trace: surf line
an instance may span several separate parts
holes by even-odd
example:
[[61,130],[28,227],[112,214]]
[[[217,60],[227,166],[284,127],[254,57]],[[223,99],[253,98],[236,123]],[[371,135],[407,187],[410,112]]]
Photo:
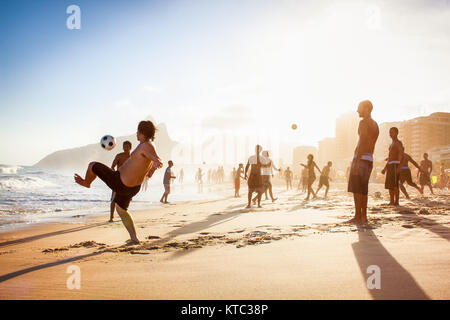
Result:
[[187,307],[182,307],[181,314],[186,315],[209,315],[210,318],[213,317],[214,311],[215,311],[215,307],[200,307],[192,306],[189,303]]

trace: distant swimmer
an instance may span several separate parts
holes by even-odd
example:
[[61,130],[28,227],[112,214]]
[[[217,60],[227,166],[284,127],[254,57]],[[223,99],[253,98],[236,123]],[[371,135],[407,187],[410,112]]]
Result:
[[132,199],[139,191],[146,176],[150,178],[157,169],[162,167],[162,163],[152,143],[154,139],[156,129],[154,125],[151,121],[141,121],[138,126],[137,135],[137,139],[140,143],[121,167],[119,167],[118,171],[114,171],[105,165],[98,162],[90,162],[84,179],[76,173],[74,176],[75,182],[84,187],[89,188],[97,176],[103,181],[116,193],[114,200],[116,204],[116,209],[120,217],[130,236],[130,244],[139,244],[133,220],[127,210]]
[[[269,152],[270,151],[263,151],[262,154],[265,157],[269,160],[270,166],[268,167],[262,167],[261,169],[261,173],[263,180],[263,187],[265,194],[265,200],[268,200],[267,193],[268,191],[272,202],[274,202],[278,199],[273,197],[273,192],[272,187],[271,178],[273,175],[273,170],[279,171],[280,169],[276,168],[276,166],[272,163],[274,162],[270,159]],[[257,199],[256,195],[253,199],[253,204],[255,204]]]
[[196,174],[195,179],[197,183],[198,189],[198,193],[202,193],[203,191],[203,176],[202,169],[200,168],[198,168],[198,170]]
[[349,222],[358,224],[367,223],[368,185],[373,165],[373,153],[379,134],[378,123],[371,118],[371,114],[373,107],[371,101],[365,100],[358,105],[357,111],[361,120],[358,127],[358,133],[359,137],[351,167],[348,180],[348,192],[354,193],[355,215]]
[[325,197],[326,198],[328,193],[329,187],[329,181],[331,181],[330,173],[331,169],[332,163],[330,160],[325,167],[324,165],[321,175],[319,179],[319,185],[317,189],[316,194],[317,195],[322,186],[326,186]]
[[270,167],[270,161],[265,157],[261,154],[262,148],[259,144],[255,148],[255,155],[250,156],[246,165],[244,176],[246,180],[249,167],[250,167],[250,170],[248,178],[248,203],[247,208],[251,208],[251,204],[252,196],[253,192],[257,192],[258,196],[257,195],[258,207],[260,208],[261,197],[263,190],[263,181],[261,173],[261,168],[266,167]]
[[286,182],[286,188],[287,190],[292,189],[292,184],[293,172],[291,171],[289,167],[287,167],[287,168],[284,172],[284,178]]
[[163,183],[165,190],[160,201],[161,202],[166,204],[170,202],[167,201],[168,196],[170,193],[170,187],[171,181],[172,179],[176,179],[176,175],[175,177],[172,173],[173,162],[170,159],[168,162],[168,166],[166,169],[163,179]]
[[433,168],[432,163],[428,158],[428,153],[424,153],[423,155],[423,159],[420,164],[421,170],[419,173],[419,183],[421,186],[421,190],[423,195],[424,187],[427,186],[430,188],[431,194],[435,195],[434,194],[431,182],[431,177],[432,170]]
[[244,170],[243,165],[242,163],[239,163],[239,166],[237,170],[235,168],[233,171],[233,175],[235,191],[235,197],[240,197],[239,193],[240,189],[240,180],[244,178],[243,174]]
[[[127,141],[123,142],[123,150],[125,151],[116,155],[111,166],[111,170],[115,170],[115,168],[119,169],[125,162],[130,156],[130,152],[132,148],[132,145],[130,141]],[[114,201],[115,196],[115,192],[113,191],[112,190],[110,209],[110,218],[109,222],[113,222],[115,207],[116,203]]]
[[410,198],[408,194],[404,185],[404,181],[405,182],[409,185],[415,188],[422,194],[422,191],[419,186],[412,181],[412,178],[411,171],[408,165],[409,161],[411,163],[421,171],[420,167],[408,154],[404,153],[403,156],[402,160],[400,164],[399,179],[399,185],[400,189],[407,199],[409,199]]
[[309,200],[310,194],[312,194],[314,199],[317,198],[317,197],[312,187],[313,184],[316,179],[315,170],[316,167],[320,174],[321,173],[320,169],[314,161],[314,156],[310,153],[307,157],[307,164],[300,164],[308,170],[308,184],[307,188],[308,192],[306,197],[305,200]]
[[404,152],[404,148],[402,142],[398,139],[398,135],[399,131],[397,127],[390,127],[389,134],[392,140],[391,146],[390,144],[389,149],[389,154],[387,159],[387,163],[382,171],[382,175],[386,173],[385,184],[385,188],[389,190],[390,197],[390,201],[389,205],[399,206],[399,184],[400,164],[402,161]]

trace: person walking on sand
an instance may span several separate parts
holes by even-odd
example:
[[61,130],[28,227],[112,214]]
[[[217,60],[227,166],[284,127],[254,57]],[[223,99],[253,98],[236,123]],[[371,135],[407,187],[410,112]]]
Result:
[[163,184],[165,189],[165,191],[163,194],[161,200],[160,198],[160,202],[167,204],[169,203],[167,200],[168,196],[170,193],[170,187],[171,181],[172,179],[176,179],[176,176],[173,175],[171,169],[172,171],[173,164],[172,160],[169,160],[168,162],[168,166],[165,172],[163,180]]
[[399,186],[401,191],[405,196],[408,200],[410,198],[408,194],[404,185],[404,182],[407,182],[407,184],[415,188],[422,194],[422,191],[418,185],[412,181],[412,177],[410,167],[409,169],[408,163],[410,162],[419,170],[421,170],[420,166],[412,159],[410,155],[409,155],[405,153],[404,152],[402,160],[400,164],[399,177]]
[[330,172],[332,164],[332,163],[330,160],[325,167],[324,165],[323,171],[322,169],[321,175],[319,179],[319,183],[318,187],[316,191],[316,196],[323,185],[324,186],[326,187],[325,196],[326,199],[329,188],[329,181],[331,181]]
[[202,193],[203,191],[203,175],[201,167],[200,169],[199,167],[195,177],[197,183],[198,189],[198,193]]
[[139,244],[133,220],[127,211],[132,198],[140,191],[141,185],[145,177],[151,178],[153,174],[157,169],[162,167],[162,163],[151,141],[153,141],[155,136],[156,128],[151,121],[141,121],[138,126],[137,133],[137,139],[140,143],[121,167],[116,171],[101,163],[97,162],[91,162],[88,167],[84,178],[77,174],[74,175],[75,182],[84,187],[89,188],[94,180],[98,177],[108,185],[115,193],[114,201],[116,204],[116,209],[122,221],[130,236],[129,244]]
[[419,173],[419,182],[421,186],[422,195],[425,188],[423,187],[428,186],[432,194],[434,195],[433,189],[432,187],[431,180],[430,176],[433,168],[432,163],[428,158],[428,153],[424,153],[423,155],[423,159],[420,164],[421,170]]
[[359,103],[357,111],[361,120],[358,127],[358,131],[359,139],[355,151],[349,174],[348,183],[348,191],[354,194],[355,216],[347,222],[359,224],[368,222],[367,217],[368,187],[370,177],[373,166],[373,154],[376,142],[379,135],[379,128],[377,122],[371,118],[371,113],[373,109],[373,105],[368,99]]
[[[125,162],[130,156],[130,152],[132,148],[132,145],[130,141],[126,141],[124,142],[123,143],[123,152],[116,155],[111,166],[111,170],[115,170],[115,168],[119,169]],[[116,203],[114,201],[115,196],[115,192],[113,191],[112,191],[110,207],[110,217],[109,222],[113,222],[115,207]]]
[[[271,178],[273,175],[273,170],[279,171],[280,169],[276,168],[271,159],[270,160],[269,151],[264,151],[263,150],[262,155],[268,159],[271,166],[267,167],[263,167],[261,168],[261,172],[263,183],[263,188],[265,195],[265,200],[269,200],[268,199],[267,193],[269,192],[270,197],[273,203],[274,202],[279,198],[274,198],[273,193],[272,187]],[[256,195],[253,199],[253,204],[256,204],[257,197]]]
[[382,171],[382,175],[386,173],[385,184],[385,189],[389,189],[390,201],[389,205],[399,206],[399,184],[400,164],[402,161],[404,152],[404,148],[402,142],[398,139],[398,135],[399,131],[397,127],[390,127],[389,134],[392,140],[392,142],[389,148],[389,153],[386,164]]
[[287,190],[292,189],[292,182],[293,174],[289,167],[287,167],[287,168],[284,172],[284,176],[286,183],[286,188]]
[[261,173],[261,168],[270,166],[269,160],[261,154],[262,148],[259,144],[255,148],[255,155],[250,156],[246,165],[244,174],[244,178],[247,179],[247,172],[250,167],[250,172],[248,178],[248,204],[246,208],[251,208],[251,204],[252,196],[253,192],[257,192],[258,208],[261,208],[260,201],[261,203],[261,197],[263,190],[263,183]]
[[235,191],[235,197],[240,197],[239,193],[240,189],[240,180],[244,178],[242,175],[244,171],[243,164],[241,163],[240,162],[237,170],[234,169],[233,172],[234,183]]
[[308,172],[308,189],[307,197],[304,199],[308,201],[311,193],[313,195],[313,199],[316,199],[317,197],[312,187],[313,184],[316,179],[315,170],[316,167],[320,174],[321,172],[319,168],[313,159],[315,157],[311,154],[310,153],[307,157],[307,163],[306,165],[302,164],[301,165],[306,168],[307,168]]

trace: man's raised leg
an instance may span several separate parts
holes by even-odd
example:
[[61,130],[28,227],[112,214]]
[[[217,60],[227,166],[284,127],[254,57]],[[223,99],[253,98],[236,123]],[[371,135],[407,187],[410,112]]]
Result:
[[116,208],[119,215],[120,216],[123,223],[129,233],[131,241],[134,244],[139,244],[139,241],[136,235],[136,232],[133,220],[129,213],[125,210],[121,208],[118,204],[116,204]]
[[94,181],[97,176],[96,175],[92,170],[92,168],[95,163],[96,162],[91,162],[88,167],[84,179],[80,176],[77,174],[74,175],[75,182],[82,186],[87,187],[85,188],[90,188],[91,183]]

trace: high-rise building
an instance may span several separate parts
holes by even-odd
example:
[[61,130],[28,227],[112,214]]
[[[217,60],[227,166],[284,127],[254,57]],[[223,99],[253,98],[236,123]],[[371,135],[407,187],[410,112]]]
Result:
[[359,115],[355,112],[351,112],[340,115],[336,121],[336,125],[335,134],[336,132],[335,145],[336,154],[335,158],[338,162],[340,160],[347,161],[352,159],[355,147],[357,143],[358,137],[357,133],[359,122]]
[[334,138],[326,138],[318,142],[319,149],[318,150],[318,157],[316,162],[317,162],[319,166],[325,165],[328,161],[331,161],[336,162],[337,151],[336,144],[336,139]]
[[396,126],[399,130],[399,138],[402,142],[405,148],[405,152],[412,156],[416,161],[421,159],[424,152],[440,147],[444,148],[450,146],[450,113],[438,112],[428,116],[420,117],[400,122],[390,122],[380,124],[380,135],[376,146],[375,155],[378,161],[382,161],[388,154],[388,149],[391,142],[389,135],[389,128]]

